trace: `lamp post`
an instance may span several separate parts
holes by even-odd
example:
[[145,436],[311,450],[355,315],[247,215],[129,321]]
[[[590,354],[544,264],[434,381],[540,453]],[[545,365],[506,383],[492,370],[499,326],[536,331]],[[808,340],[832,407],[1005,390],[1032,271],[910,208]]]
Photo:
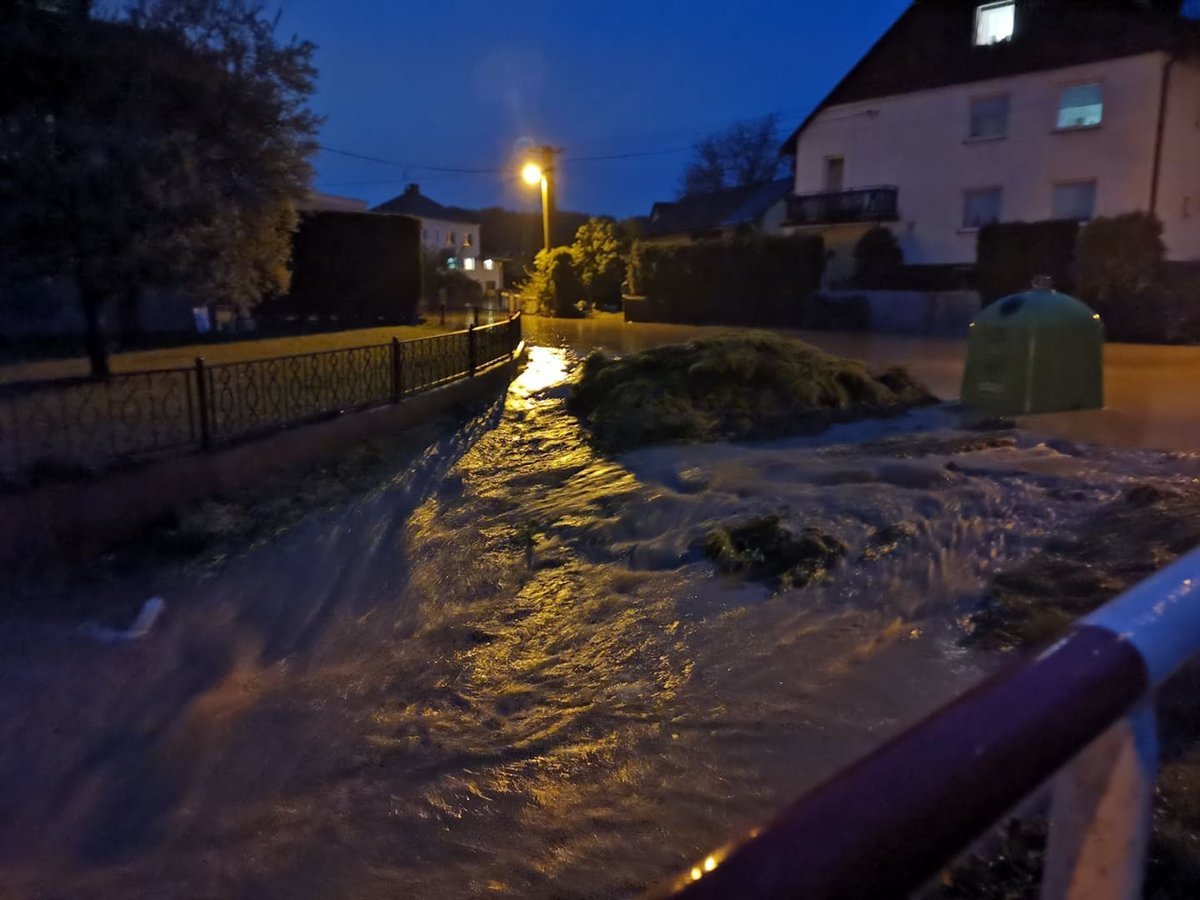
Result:
[[542,197],[543,240],[544,248],[547,252],[551,249],[551,224],[555,206],[555,175],[554,156],[561,151],[549,146],[535,148],[540,161],[530,161],[525,164],[521,173],[523,180],[531,186],[540,184]]

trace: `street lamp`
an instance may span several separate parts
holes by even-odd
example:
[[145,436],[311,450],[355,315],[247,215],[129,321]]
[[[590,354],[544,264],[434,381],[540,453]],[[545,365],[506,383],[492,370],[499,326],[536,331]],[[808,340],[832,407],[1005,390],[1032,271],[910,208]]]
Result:
[[543,178],[543,173],[541,167],[537,164],[533,162],[529,162],[523,168],[521,174],[525,182],[531,186],[539,185]]
[[541,162],[529,161],[521,169],[521,177],[530,186],[541,184],[542,204],[543,234],[544,249],[548,252],[551,248],[551,221],[555,206],[554,187],[554,155],[560,151],[548,146],[535,148],[540,156]]

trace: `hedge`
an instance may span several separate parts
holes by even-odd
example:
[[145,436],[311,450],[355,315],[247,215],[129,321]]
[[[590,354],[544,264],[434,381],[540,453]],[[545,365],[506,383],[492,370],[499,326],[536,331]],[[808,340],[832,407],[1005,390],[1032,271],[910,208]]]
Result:
[[820,285],[825,262],[825,244],[819,236],[749,237],[674,245],[635,242],[628,267],[631,292],[648,298],[640,314],[652,317],[648,320],[690,324],[805,325],[805,319],[816,315],[811,298]]
[[324,211],[303,214],[293,245],[293,275],[290,295],[272,306],[274,312],[304,315],[336,315],[340,320],[368,324],[403,324],[415,322],[422,284],[422,257],[419,221],[405,216]]
[[885,226],[875,226],[864,233],[857,242],[854,249],[855,267],[854,283],[856,287],[867,289],[887,289],[892,287],[903,264],[903,253],[893,232]]
[[978,288],[985,303],[1029,289],[1035,277],[1049,275],[1056,289],[1069,293],[1073,288],[1072,272],[1079,227],[1075,220],[1046,220],[1035,222],[992,223],[981,229],[977,237],[977,270]]

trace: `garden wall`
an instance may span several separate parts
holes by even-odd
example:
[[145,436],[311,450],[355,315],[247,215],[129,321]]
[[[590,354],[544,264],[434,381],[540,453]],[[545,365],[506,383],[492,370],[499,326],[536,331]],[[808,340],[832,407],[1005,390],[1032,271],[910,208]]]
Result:
[[852,301],[856,298],[865,305],[866,331],[882,333],[956,337],[966,337],[968,327],[982,309],[981,295],[975,291],[851,291],[823,291],[817,299]]

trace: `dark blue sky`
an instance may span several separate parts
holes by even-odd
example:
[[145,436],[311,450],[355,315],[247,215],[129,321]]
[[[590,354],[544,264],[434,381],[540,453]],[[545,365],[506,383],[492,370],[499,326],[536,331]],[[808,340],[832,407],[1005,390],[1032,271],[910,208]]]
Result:
[[[320,139],[328,147],[414,164],[408,169],[321,153],[318,159],[318,189],[380,202],[401,191],[406,180],[419,181],[425,194],[447,204],[536,208],[536,197],[510,174],[522,140],[565,147],[567,157],[652,152],[656,155],[606,161],[563,163],[560,176],[560,207],[619,216],[647,213],[653,200],[673,198],[690,143],[701,134],[739,118],[782,112],[783,138],[900,13],[908,0],[756,0],[750,2],[651,0],[610,0],[590,3],[375,0],[282,0],[284,28],[318,43],[319,89],[314,106],[328,118]],[[434,172],[417,166],[505,169],[501,172],[460,176]]]

